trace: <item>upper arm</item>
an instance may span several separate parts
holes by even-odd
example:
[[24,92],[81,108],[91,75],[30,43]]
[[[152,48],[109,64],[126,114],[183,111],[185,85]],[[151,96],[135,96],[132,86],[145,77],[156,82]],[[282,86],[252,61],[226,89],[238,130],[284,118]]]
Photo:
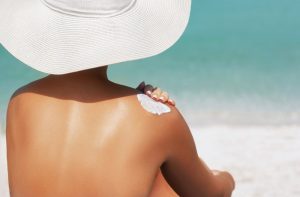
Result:
[[195,143],[190,130],[184,119],[178,111],[174,108],[170,122],[166,132],[169,133],[168,142],[168,148],[169,150],[167,158],[161,168],[163,174],[167,181],[170,185],[180,196],[189,197],[196,197],[200,196],[204,197],[209,196],[217,196],[219,192],[219,188],[213,175],[211,171],[202,160],[198,156]]

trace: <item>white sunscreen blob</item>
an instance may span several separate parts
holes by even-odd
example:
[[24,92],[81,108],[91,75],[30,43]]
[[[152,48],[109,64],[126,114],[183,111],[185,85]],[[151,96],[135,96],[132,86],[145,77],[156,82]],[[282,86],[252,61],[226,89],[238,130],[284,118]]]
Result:
[[148,96],[144,94],[137,94],[137,97],[143,108],[147,111],[154,114],[158,115],[162,115],[162,114],[170,112],[171,110],[168,106],[164,104],[159,102],[152,99]]

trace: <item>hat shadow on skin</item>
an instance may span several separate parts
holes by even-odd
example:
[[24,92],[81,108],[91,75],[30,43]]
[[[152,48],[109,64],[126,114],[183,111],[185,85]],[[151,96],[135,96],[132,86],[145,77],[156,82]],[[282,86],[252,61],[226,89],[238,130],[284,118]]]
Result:
[[70,100],[85,103],[93,103],[126,97],[138,94],[143,92],[139,90],[109,81],[106,75],[107,70],[107,66],[104,66],[77,72],[61,75],[49,75],[41,79],[32,82],[18,89],[12,96],[12,98],[16,97],[21,94],[35,94],[43,96],[48,97],[54,98],[62,100]]

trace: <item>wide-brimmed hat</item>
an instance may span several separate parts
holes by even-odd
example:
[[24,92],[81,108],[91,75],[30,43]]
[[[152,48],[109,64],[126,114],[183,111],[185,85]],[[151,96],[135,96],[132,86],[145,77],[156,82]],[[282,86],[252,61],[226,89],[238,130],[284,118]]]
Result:
[[191,4],[191,0],[0,0],[0,43],[13,55],[24,63],[33,68],[46,73],[55,74],[64,74],[87,69],[133,60],[149,57],[160,53],[172,46],[180,37],[183,33],[187,25],[189,19]]

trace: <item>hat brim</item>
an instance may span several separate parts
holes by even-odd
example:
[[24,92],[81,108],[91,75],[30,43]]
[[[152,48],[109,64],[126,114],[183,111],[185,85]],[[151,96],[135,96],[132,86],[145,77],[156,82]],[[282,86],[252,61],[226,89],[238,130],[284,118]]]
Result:
[[64,74],[97,67],[133,60],[144,58],[159,54],[173,45],[180,37],[183,33],[188,23],[190,14],[191,0],[137,0],[136,5],[129,11],[117,16],[101,18],[91,18],[74,16],[61,13],[51,9],[46,6],[39,0],[1,0],[0,5],[0,41],[5,48],[13,55],[21,61],[31,67],[42,72],[53,74]]

